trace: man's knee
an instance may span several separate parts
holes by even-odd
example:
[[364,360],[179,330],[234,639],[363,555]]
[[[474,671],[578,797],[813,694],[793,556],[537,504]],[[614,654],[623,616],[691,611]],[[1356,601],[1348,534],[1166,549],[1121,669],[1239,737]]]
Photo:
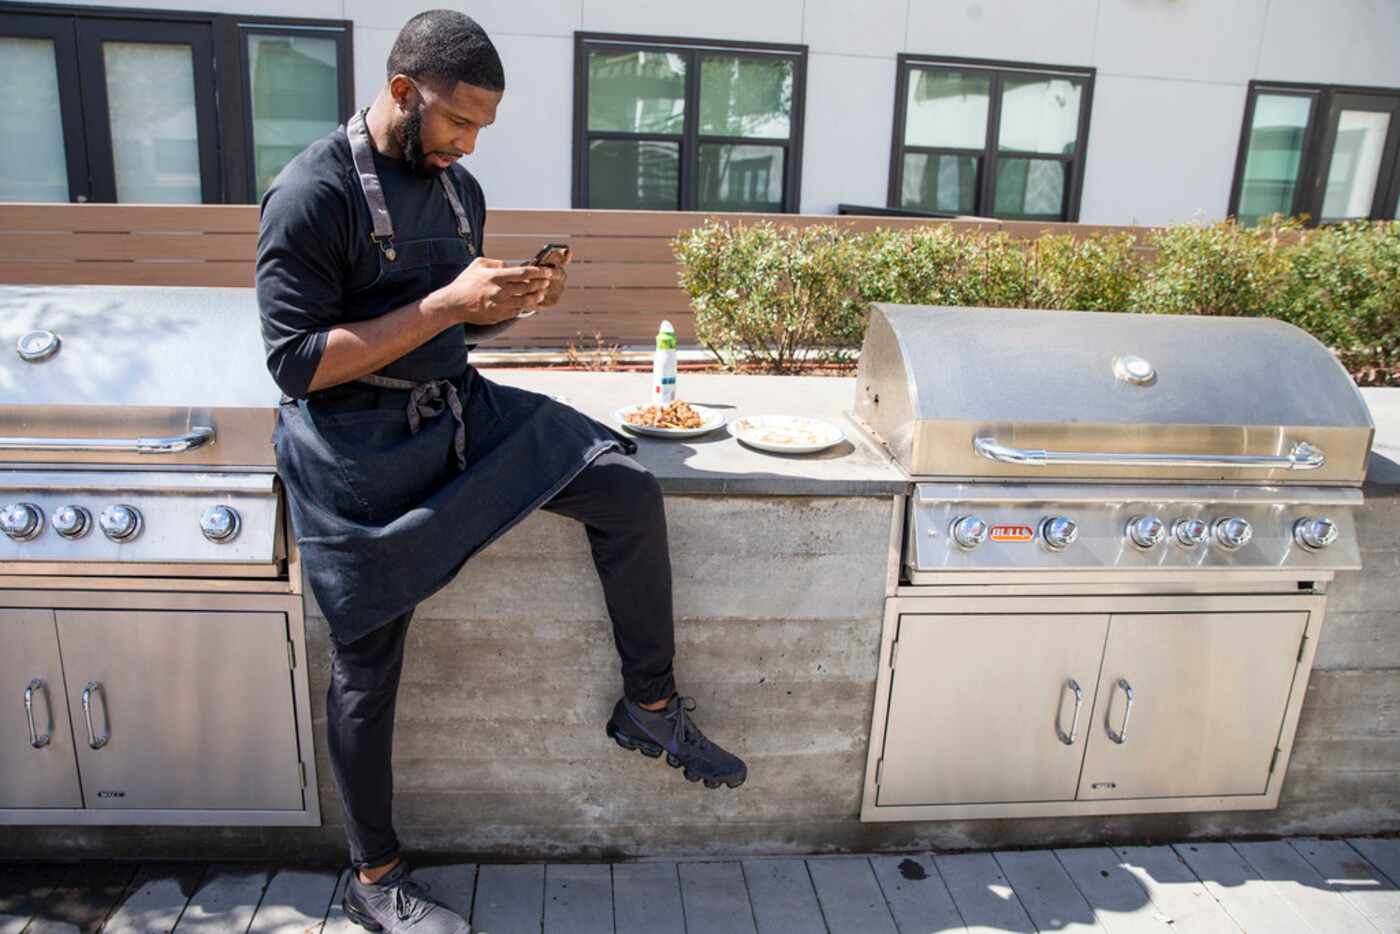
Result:
[[597,465],[600,470],[615,512],[624,516],[630,521],[644,523],[664,522],[664,502],[660,484],[652,473],[639,463],[624,455],[605,455]]

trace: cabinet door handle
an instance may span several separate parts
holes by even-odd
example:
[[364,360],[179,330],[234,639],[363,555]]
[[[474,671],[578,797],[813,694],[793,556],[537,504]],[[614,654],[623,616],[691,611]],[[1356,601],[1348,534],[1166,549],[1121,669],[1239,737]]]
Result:
[[1134,695],[1133,689],[1125,679],[1120,678],[1115,685],[1124,691],[1126,698],[1126,704],[1121,728],[1117,733],[1106,723],[1106,730],[1110,739],[1117,744],[1122,744],[1126,741],[1129,722]]
[[1068,746],[1072,746],[1076,740],[1078,722],[1081,710],[1083,698],[1083,693],[1077,681],[1072,678],[1067,680],[1066,687],[1073,693],[1075,701],[1071,729],[1067,735],[1059,726],[1058,717],[1056,724],[1056,732],[1060,741]]
[[[105,746],[110,738],[110,727],[107,715],[105,697],[102,686],[99,682],[91,681],[85,686],[81,697],[88,734],[88,741],[90,748],[96,750]],[[104,733],[100,736],[96,735],[93,725],[91,705],[92,696],[96,693],[102,696],[103,719]]]
[[[47,694],[45,682],[37,677],[29,682],[24,692],[24,703],[28,724],[30,744],[32,748],[38,749],[48,745],[51,739],[53,728],[53,710]],[[49,718],[46,732],[41,735],[37,730],[34,718],[33,707],[33,699],[36,691],[43,695]]]

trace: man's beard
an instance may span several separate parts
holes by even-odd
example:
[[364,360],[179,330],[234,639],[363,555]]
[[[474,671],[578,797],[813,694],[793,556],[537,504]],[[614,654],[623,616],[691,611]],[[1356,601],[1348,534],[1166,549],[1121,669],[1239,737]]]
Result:
[[427,178],[435,177],[444,170],[428,161],[422,146],[421,133],[423,120],[421,104],[406,119],[399,132],[399,140],[402,160],[415,176]]

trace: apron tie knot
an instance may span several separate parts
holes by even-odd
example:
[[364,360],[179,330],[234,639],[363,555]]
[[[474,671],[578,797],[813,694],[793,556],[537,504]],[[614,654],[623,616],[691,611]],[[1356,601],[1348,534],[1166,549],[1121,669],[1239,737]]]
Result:
[[423,419],[440,416],[445,410],[449,410],[455,423],[454,446],[459,468],[464,470],[466,466],[465,447],[465,424],[460,396],[456,386],[450,380],[443,379],[416,384],[412,390],[405,410],[411,433],[416,435],[420,430]]
[[434,418],[449,410],[455,423],[454,448],[460,470],[466,470],[466,431],[462,402],[456,385],[451,380],[443,379],[419,382],[371,374],[360,378],[356,382],[380,388],[410,391],[405,411],[411,434],[416,435],[421,429],[424,418]]

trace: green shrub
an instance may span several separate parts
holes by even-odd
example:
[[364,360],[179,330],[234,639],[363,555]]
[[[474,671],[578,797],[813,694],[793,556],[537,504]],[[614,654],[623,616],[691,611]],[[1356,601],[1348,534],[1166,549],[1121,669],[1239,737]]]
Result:
[[861,272],[857,242],[833,226],[813,226],[800,229],[763,222],[738,227],[712,221],[672,241],[681,269],[680,284],[692,298],[698,338],[725,366],[731,368],[740,363],[754,363],[772,372],[789,372],[806,352],[817,350],[825,358],[841,358],[860,345],[864,329],[864,305],[858,300],[856,286]]
[[853,234],[831,225],[796,229],[765,222],[740,227],[711,221],[672,242],[681,270],[681,284],[692,297],[698,337],[725,366],[749,361],[779,373],[801,366],[804,351],[817,350],[822,358],[840,358],[858,348],[863,337],[865,308],[872,302],[1276,317],[1300,326],[1334,349],[1360,382],[1400,384],[1400,222],[1358,222],[1305,231],[1298,222],[1275,218],[1250,229],[1232,223],[1178,225],[1149,235],[1150,259],[1132,235],[1050,236],[1020,242],[1003,233],[961,232],[948,225]]
[[1185,224],[1164,228],[1149,237],[1149,245],[1156,249],[1156,260],[1147,268],[1129,297],[1129,308],[1143,313],[1221,315],[1272,315],[1280,310],[1287,285],[1290,249],[1297,239],[1297,225],[1290,222],[1262,224],[1256,227],[1241,227],[1231,220],[1211,225]]
[[1360,382],[1396,384],[1400,359],[1400,222],[1360,223],[1334,225],[1309,234],[1292,252],[1292,275],[1278,316],[1305,329],[1335,350]]

